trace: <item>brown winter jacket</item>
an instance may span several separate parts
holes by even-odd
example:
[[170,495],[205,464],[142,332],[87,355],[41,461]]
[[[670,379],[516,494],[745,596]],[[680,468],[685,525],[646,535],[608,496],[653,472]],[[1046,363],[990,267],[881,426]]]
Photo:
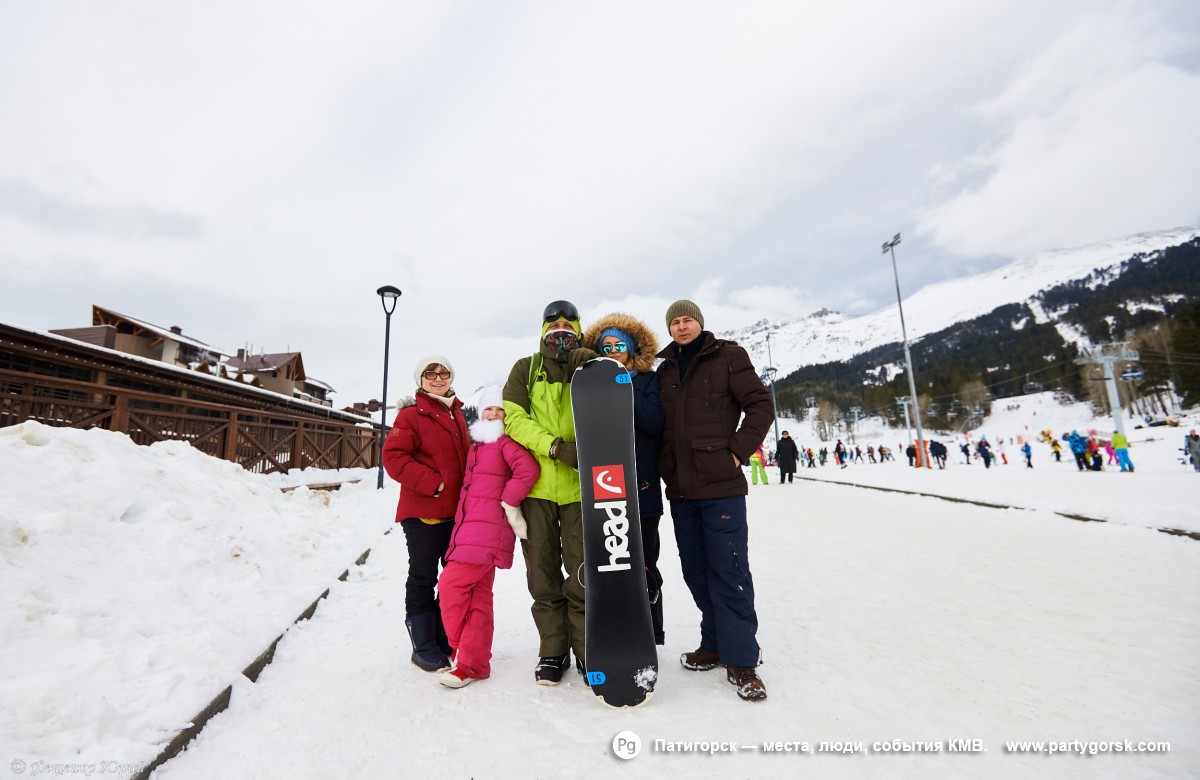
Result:
[[[746,351],[735,342],[717,339],[711,332],[705,331],[699,336],[703,343],[681,382],[677,362],[679,347],[674,341],[658,354],[664,360],[657,370],[665,423],[659,462],[661,475],[667,486],[667,499],[713,499],[748,494],[748,486],[743,471],[732,461],[731,452],[743,465],[763,442],[774,419],[774,409],[770,393],[757,374]],[[739,420],[744,412],[745,416],[739,429]]]

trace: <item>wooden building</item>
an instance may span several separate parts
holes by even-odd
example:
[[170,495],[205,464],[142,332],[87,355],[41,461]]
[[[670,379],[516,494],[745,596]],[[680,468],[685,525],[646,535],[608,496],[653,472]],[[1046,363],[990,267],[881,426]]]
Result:
[[[184,440],[203,452],[235,462],[257,473],[315,466],[328,469],[378,466],[380,437],[378,424],[315,402],[255,386],[144,355],[130,354],[116,349],[121,325],[107,322],[88,330],[98,344],[70,336],[28,330],[0,323],[0,428],[32,420],[46,425],[85,428],[97,427],[126,434],[141,445],[171,439]],[[169,338],[144,327],[137,338],[165,341]]]

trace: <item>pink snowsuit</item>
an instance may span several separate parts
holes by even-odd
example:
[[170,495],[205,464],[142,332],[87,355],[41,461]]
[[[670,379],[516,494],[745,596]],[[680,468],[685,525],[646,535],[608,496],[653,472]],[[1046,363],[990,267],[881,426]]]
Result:
[[[456,651],[455,664],[475,680],[489,677],[494,625],[493,586],[497,568],[511,568],[513,560],[515,537],[500,502],[516,507],[524,500],[537,480],[541,469],[534,458],[524,447],[502,433],[498,439],[474,442],[468,454],[463,486],[444,568],[439,579],[439,602],[449,645]],[[471,433],[479,436],[478,422]]]

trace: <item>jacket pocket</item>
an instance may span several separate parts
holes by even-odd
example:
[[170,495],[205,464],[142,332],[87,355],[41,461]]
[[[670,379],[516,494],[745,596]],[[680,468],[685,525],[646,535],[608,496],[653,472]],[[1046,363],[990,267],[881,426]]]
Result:
[[734,462],[732,453],[728,446],[727,440],[720,438],[697,439],[693,443],[693,461],[697,476],[704,481],[723,481],[734,477],[737,473],[738,469]]

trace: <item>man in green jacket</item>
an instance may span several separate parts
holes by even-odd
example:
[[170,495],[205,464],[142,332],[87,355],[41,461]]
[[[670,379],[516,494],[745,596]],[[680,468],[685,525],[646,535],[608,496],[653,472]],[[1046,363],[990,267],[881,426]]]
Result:
[[536,683],[557,686],[570,662],[570,650],[574,651],[579,670],[584,671],[584,592],[578,576],[583,564],[581,495],[569,381],[576,368],[597,355],[591,350],[580,347],[581,321],[576,307],[568,301],[555,301],[544,309],[539,352],[516,361],[503,390],[506,433],[534,455],[541,469],[540,476],[521,508],[528,525],[527,539],[520,542],[526,566],[528,589],[533,600],[532,613],[540,638],[539,660],[534,672]]
[[1111,441],[1121,471],[1134,472],[1134,467],[1128,453],[1129,444],[1126,435],[1119,431],[1114,431]]

